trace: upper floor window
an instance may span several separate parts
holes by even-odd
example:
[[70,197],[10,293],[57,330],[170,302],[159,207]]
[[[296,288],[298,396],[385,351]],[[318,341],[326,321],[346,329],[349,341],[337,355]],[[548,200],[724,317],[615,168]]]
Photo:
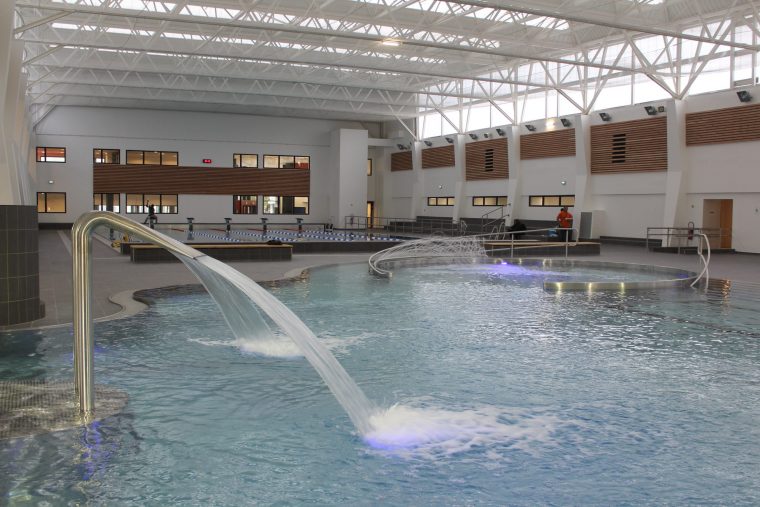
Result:
[[278,155],[264,155],[264,168],[287,168],[310,169],[310,156]]
[[38,213],[66,213],[66,193],[60,192],[37,192],[37,209]]
[[120,149],[99,149],[95,148],[97,149],[93,149],[93,163],[98,164],[120,164]]
[[60,147],[36,147],[36,161],[41,162],[66,163],[66,148]]
[[161,165],[178,166],[178,152],[158,151],[126,150],[126,163],[132,165]]
[[93,210],[100,211],[111,211],[117,213],[120,211],[120,194],[116,193],[93,193]]
[[472,198],[472,206],[505,206],[507,203],[507,196],[476,196]]
[[550,207],[571,206],[575,205],[575,195],[547,195],[543,196],[537,195],[531,195],[529,198],[529,206],[534,207]]
[[233,154],[233,167],[249,167],[258,168],[258,154]]

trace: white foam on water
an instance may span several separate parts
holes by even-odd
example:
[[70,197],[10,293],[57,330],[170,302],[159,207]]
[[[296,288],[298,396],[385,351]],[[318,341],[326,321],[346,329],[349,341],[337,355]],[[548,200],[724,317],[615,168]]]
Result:
[[[239,338],[232,340],[211,340],[200,338],[187,338],[192,342],[211,347],[234,347],[242,352],[258,356],[276,358],[300,358],[304,356],[297,344],[286,336],[276,334],[271,338],[267,339],[245,338]],[[375,333],[364,333],[356,336],[341,338],[337,337],[321,338],[320,340],[326,348],[333,352],[346,353],[349,348],[359,343]]]
[[566,422],[554,415],[532,413],[522,409],[507,409],[495,407],[486,407],[457,411],[435,408],[421,408],[397,404],[376,413],[369,419],[373,430],[364,436],[365,441],[374,448],[404,457],[434,458],[464,452],[476,448],[482,448],[491,453],[493,447],[516,449],[532,453],[537,445],[551,445],[555,443],[553,435]]

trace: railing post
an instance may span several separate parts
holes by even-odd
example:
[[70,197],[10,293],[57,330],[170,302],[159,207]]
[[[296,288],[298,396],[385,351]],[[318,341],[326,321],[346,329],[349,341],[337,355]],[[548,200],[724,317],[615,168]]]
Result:
[[72,275],[73,293],[74,362],[75,390],[79,402],[80,412],[86,417],[92,414],[94,407],[94,387],[93,362],[94,352],[93,327],[91,313],[91,276],[91,227],[72,228],[72,247],[73,269]]

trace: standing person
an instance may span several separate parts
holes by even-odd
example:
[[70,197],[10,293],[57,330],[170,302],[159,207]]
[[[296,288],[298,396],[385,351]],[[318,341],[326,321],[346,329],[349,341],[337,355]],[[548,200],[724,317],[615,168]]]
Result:
[[155,211],[155,206],[149,202],[148,203],[148,215],[143,223],[145,224],[151,222],[157,222],[157,217]]
[[559,228],[565,230],[559,230],[559,235],[560,241],[567,241],[568,239],[572,239],[572,235],[569,229],[572,225],[573,220],[573,216],[568,210],[568,206],[563,206],[558,214],[556,218]]

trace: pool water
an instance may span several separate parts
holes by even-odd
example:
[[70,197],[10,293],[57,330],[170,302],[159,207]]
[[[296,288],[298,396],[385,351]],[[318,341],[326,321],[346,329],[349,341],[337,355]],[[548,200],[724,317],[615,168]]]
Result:
[[[494,264],[398,269],[391,280],[371,277],[363,264],[313,270],[308,279],[271,288],[324,341],[363,390],[381,409],[377,434],[361,436],[308,363],[286,346],[267,357],[254,344],[235,341],[211,299],[202,292],[157,297],[148,311],[131,318],[96,325],[96,381],[126,390],[131,398],[124,412],[86,428],[0,442],[0,492],[8,503],[155,505],[179,504],[214,505],[272,504],[363,505],[710,504],[753,505],[760,500],[760,302],[752,294],[735,298],[689,290],[629,293],[547,293],[542,290],[543,279],[557,275]],[[71,331],[63,329],[0,335],[0,379],[39,377],[69,381],[71,374]]]

